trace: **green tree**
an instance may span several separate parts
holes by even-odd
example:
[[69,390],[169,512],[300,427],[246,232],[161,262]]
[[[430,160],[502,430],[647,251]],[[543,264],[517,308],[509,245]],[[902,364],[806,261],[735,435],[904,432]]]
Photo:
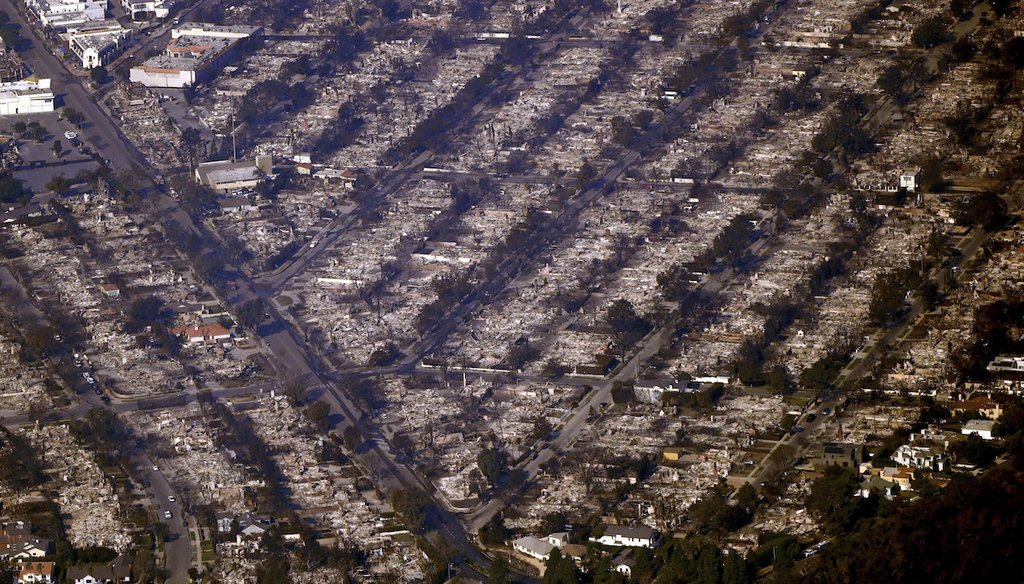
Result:
[[72,185],[71,180],[67,179],[62,173],[53,177],[46,183],[45,188],[49,191],[58,195],[62,195],[66,194]]
[[79,127],[84,120],[84,115],[76,109],[69,107],[64,107],[60,116],[74,126]]
[[14,178],[9,174],[0,175],[0,203],[21,203],[26,202],[31,196],[31,192],[26,189],[21,181]]
[[257,298],[253,298],[244,302],[236,311],[236,316],[239,326],[246,328],[255,329],[263,320],[266,313],[265,305],[261,299]]
[[33,121],[28,124],[28,129],[31,136],[37,143],[42,143],[45,139],[48,134],[46,128],[37,122]]
[[908,99],[910,95],[907,90],[908,74],[908,69],[904,64],[898,63],[890,66],[883,71],[877,82],[878,87],[885,93],[900,103],[905,103]]
[[991,192],[985,192],[961,198],[954,204],[953,213],[954,220],[960,225],[971,227],[980,227],[990,230],[1004,223],[1007,217],[1007,205],[1001,197]]
[[860,482],[856,474],[850,469],[830,465],[821,477],[815,480],[806,499],[806,507],[821,522],[825,529],[831,533],[841,533],[850,529],[858,516],[860,499],[854,496],[859,488]]
[[256,582],[259,584],[287,584],[291,581],[290,576],[290,563],[285,555],[274,554],[261,562],[256,569]]
[[310,404],[304,411],[305,415],[319,432],[323,433],[327,428],[329,424],[330,407],[325,401],[317,400]]
[[696,584],[718,584],[721,580],[721,570],[722,556],[721,551],[717,546],[710,544],[700,546],[697,557],[697,573]]
[[20,34],[18,28],[12,25],[5,24],[0,27],[0,40],[2,40],[7,50],[15,51],[18,45],[20,38]]
[[55,140],[52,144],[51,149],[53,152],[55,157],[60,158],[63,152],[63,146],[61,140]]
[[916,27],[911,36],[911,42],[918,47],[928,49],[945,42],[949,36],[949,22],[944,18],[940,16],[934,16],[922,22]]
[[182,129],[181,140],[181,153],[184,160],[189,164],[190,168],[194,168],[205,159],[208,148],[208,144],[202,137],[200,130],[193,127]]
[[971,464],[980,467],[987,467],[994,461],[999,451],[996,448],[976,434],[971,434],[963,444],[963,457]]
[[98,85],[106,81],[108,74],[106,67],[102,66],[98,66],[90,69],[90,78],[92,82]]
[[933,193],[944,189],[945,183],[943,175],[944,165],[943,161],[937,157],[930,157],[922,163],[921,168],[920,188],[924,192]]
[[479,535],[481,542],[490,546],[497,546],[502,545],[509,536],[509,532],[500,513],[494,515],[480,530]]
[[872,322],[879,325],[887,324],[897,313],[904,304],[908,285],[906,278],[906,270],[893,270],[879,275],[874,283],[870,300],[868,313]]
[[722,573],[722,584],[750,584],[752,581],[752,576],[748,565],[745,559],[738,553],[734,551],[730,551],[724,558]]
[[551,512],[542,517],[540,528],[540,533],[544,535],[561,532],[564,532],[568,523],[568,517],[562,512]]
[[584,159],[577,173],[577,186],[581,191],[587,188],[594,179],[596,178],[597,172],[593,165],[588,160]]
[[545,564],[546,570],[541,584],[579,584],[582,580],[582,574],[575,564],[572,558],[563,557],[558,549],[554,549]]
[[975,0],[951,0],[950,5],[950,10],[953,15],[959,19],[968,18],[973,12],[973,8],[975,4]]
[[348,425],[343,432],[343,440],[346,447],[349,450],[354,452],[363,441],[361,434],[358,429],[353,425]]
[[508,464],[507,455],[502,449],[495,447],[483,449],[478,455],[477,462],[478,467],[482,475],[489,481],[492,486],[496,485],[504,474],[508,469]]
[[410,531],[414,533],[420,533],[425,529],[427,518],[427,510],[431,503],[425,494],[420,491],[411,489],[401,489],[394,492],[391,499],[393,510],[402,517]]
[[767,384],[775,394],[783,395],[791,393],[795,388],[795,384],[787,367],[780,364],[772,367],[765,375]]
[[617,299],[608,308],[606,314],[606,322],[612,331],[619,349],[623,352],[642,338],[650,328],[650,324],[637,313],[631,302],[626,299]]
[[163,299],[153,295],[147,295],[133,300],[127,312],[124,327],[125,332],[132,334],[138,333],[148,326],[166,326],[173,317],[173,311],[168,309]]
[[508,584],[511,580],[511,570],[507,560],[502,555],[498,555],[490,564],[487,571],[487,580],[488,584]]

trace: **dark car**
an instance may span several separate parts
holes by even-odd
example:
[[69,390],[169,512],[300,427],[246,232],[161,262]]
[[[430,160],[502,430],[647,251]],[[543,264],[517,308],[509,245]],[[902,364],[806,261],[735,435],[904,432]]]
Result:
[[816,418],[817,417],[816,414],[812,413],[811,413],[807,415],[806,420],[808,422],[813,422]]

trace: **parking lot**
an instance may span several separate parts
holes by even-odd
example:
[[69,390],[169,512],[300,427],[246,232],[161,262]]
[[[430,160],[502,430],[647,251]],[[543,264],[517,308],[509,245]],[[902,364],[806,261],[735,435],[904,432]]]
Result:
[[[18,152],[24,162],[15,169],[13,175],[36,193],[45,192],[47,183],[57,176],[72,177],[80,172],[96,169],[98,163],[88,154],[94,149],[87,139],[89,124],[85,123],[83,129],[78,129],[60,118],[57,112],[22,117],[10,123],[21,121],[27,124],[38,121],[47,131],[41,142],[31,138],[18,140]],[[63,148],[60,158],[54,155],[53,145],[59,139]],[[64,132],[75,132],[78,137],[74,140],[68,139]]]

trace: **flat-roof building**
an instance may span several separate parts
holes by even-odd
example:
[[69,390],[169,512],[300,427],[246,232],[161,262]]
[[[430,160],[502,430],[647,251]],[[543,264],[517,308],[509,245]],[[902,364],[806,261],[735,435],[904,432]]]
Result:
[[161,0],[122,0],[122,6],[125,12],[131,19],[136,21],[143,20],[148,20],[153,18],[164,19],[169,16],[170,9],[173,5],[173,2]]
[[253,188],[265,180],[269,175],[273,174],[273,161],[271,156],[258,156],[253,160],[246,160],[234,162],[228,160],[207,162],[199,164],[195,171],[195,178],[198,183],[206,185],[217,191],[228,191],[246,188]]
[[54,95],[50,86],[50,79],[39,79],[31,77],[23,80],[6,83],[0,83],[0,115],[13,115],[54,112]]
[[27,6],[43,25],[51,27],[56,30],[61,31],[92,21],[102,20],[106,17],[107,0],[27,0]]
[[239,48],[245,40],[262,36],[262,28],[251,26],[224,26],[201,23],[195,23],[172,30],[172,39],[163,53],[130,70],[130,80],[151,87],[180,88],[205,82],[213,78],[219,70],[237,55]]
[[93,23],[88,23],[74,32],[68,32],[63,35],[67,42],[69,47],[79,59],[83,69],[91,69],[95,67],[107,65],[125,50],[133,42],[132,31],[123,27],[116,20],[106,20]]

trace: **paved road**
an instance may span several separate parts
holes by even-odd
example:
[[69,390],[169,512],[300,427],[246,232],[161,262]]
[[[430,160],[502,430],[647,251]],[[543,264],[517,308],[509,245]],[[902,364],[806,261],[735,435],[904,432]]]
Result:
[[11,18],[12,23],[21,25],[22,36],[29,40],[30,47],[19,54],[32,73],[40,77],[52,79],[52,87],[60,102],[83,113],[87,122],[83,124],[82,133],[83,137],[110,159],[115,170],[130,170],[133,154],[123,141],[122,136],[114,125],[101,109],[94,103],[93,98],[82,86],[78,78],[70,74],[55,56],[51,54],[38,36],[35,30],[11,0],[0,0],[0,6]]
[[[161,472],[153,469],[153,464],[141,450],[136,449],[130,454],[131,464],[139,470],[131,475],[142,481],[150,483],[152,487],[147,492],[157,513],[157,520],[168,524],[169,541],[164,544],[167,566],[171,572],[170,583],[188,582],[187,570],[192,561],[188,533],[178,504],[169,502],[167,498],[172,492],[168,482]],[[78,402],[72,407],[48,413],[43,418],[48,421],[81,419],[90,411],[97,408],[109,408],[115,411],[126,411],[129,406],[133,409],[138,408],[136,403],[120,403],[113,406],[104,404],[99,396],[87,389],[79,397]],[[16,309],[24,323],[29,321],[29,316],[41,322],[46,322],[44,315],[24,297],[20,285],[5,266],[0,266],[0,282],[17,290],[17,296],[23,300]],[[19,427],[34,422],[34,416],[26,414],[12,414],[8,412],[0,412],[0,423],[13,432]],[[172,511],[173,515],[170,521],[164,518],[161,507]]]

